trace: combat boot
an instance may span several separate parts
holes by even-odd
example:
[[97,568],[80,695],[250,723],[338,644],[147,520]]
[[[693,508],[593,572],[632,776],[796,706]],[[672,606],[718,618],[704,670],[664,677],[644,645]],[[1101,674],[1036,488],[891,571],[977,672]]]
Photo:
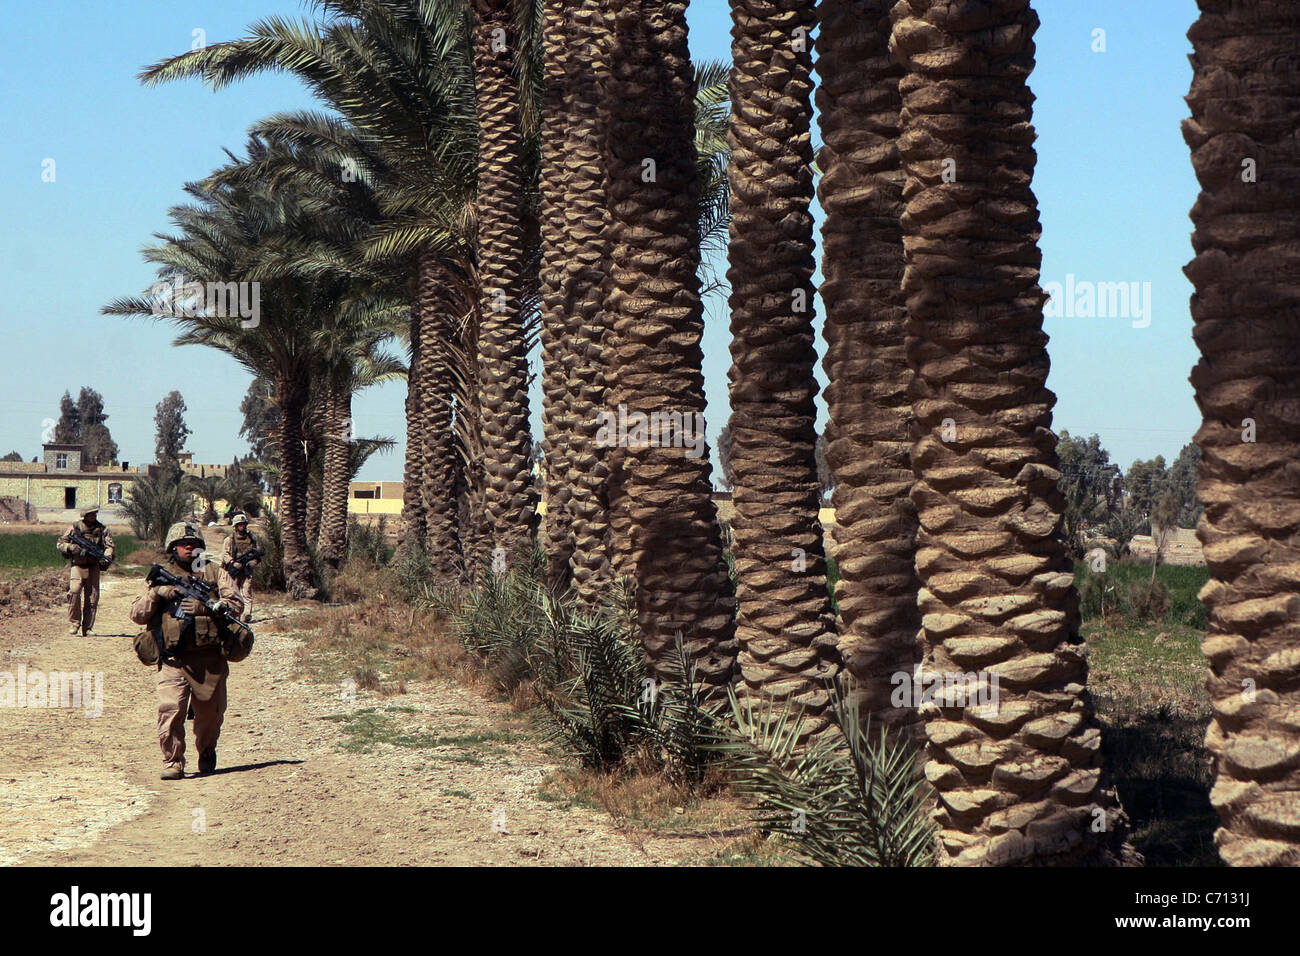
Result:
[[172,765],[164,768],[159,779],[166,780],[178,780],[184,777],[183,767]]
[[216,760],[217,756],[215,747],[211,747],[202,751],[199,757],[198,770],[199,774],[209,774],[214,772],[216,768]]
[[68,634],[75,636],[80,633],[80,629],[79,625],[75,624],[69,624]]

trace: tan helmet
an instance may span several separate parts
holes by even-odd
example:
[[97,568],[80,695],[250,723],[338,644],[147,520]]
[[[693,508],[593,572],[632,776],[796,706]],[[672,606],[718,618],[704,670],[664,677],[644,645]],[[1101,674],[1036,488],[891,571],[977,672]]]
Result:
[[192,543],[200,547],[205,547],[206,543],[200,530],[194,525],[183,522],[177,522],[169,528],[165,541],[165,550],[170,551],[174,545],[185,543]]
[[85,518],[85,517],[96,514],[100,510],[98,505],[91,505],[83,508],[80,513],[81,517]]
[[231,520],[231,525],[236,526],[242,523],[247,524],[249,520],[245,514],[241,513],[236,513]]

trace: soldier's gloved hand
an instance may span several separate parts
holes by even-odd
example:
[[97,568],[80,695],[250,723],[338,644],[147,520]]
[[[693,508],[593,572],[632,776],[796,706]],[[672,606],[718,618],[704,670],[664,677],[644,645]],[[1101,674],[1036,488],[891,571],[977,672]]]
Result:
[[210,614],[206,606],[201,602],[192,598],[186,598],[180,603],[181,612],[189,616],[206,616]]
[[174,586],[165,585],[154,588],[154,593],[160,600],[167,601],[175,600],[180,594]]

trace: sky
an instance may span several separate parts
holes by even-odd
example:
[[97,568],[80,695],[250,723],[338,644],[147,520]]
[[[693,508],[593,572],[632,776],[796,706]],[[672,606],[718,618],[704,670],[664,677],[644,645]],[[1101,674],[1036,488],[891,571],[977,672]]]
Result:
[[[195,462],[226,463],[247,452],[238,407],[251,378],[230,358],[203,347],[173,347],[171,325],[100,315],[100,307],[116,297],[142,292],[155,280],[139,249],[168,228],[167,209],[185,199],[181,188],[226,161],[223,148],[240,151],[250,124],[272,112],[315,105],[296,79],[264,75],[213,94],[195,80],[146,89],[135,78],[142,67],[197,44],[234,38],[259,17],[307,15],[299,0],[49,0],[9,8],[0,41],[0,222],[0,451],[35,457],[64,391],[87,385],[101,391],[120,459],[138,464],[153,460],[154,406],[175,388],[184,396]],[[1032,76],[1038,157],[1034,186],[1042,220],[1043,285],[1072,297],[1047,316],[1057,431],[1098,435],[1114,460],[1126,468],[1136,458],[1175,457],[1200,423],[1188,376],[1197,358],[1188,306],[1192,290],[1181,269],[1191,258],[1189,213],[1198,191],[1180,128],[1191,76],[1185,32],[1196,16],[1195,0],[1040,0],[1036,68]],[[362,480],[400,480],[404,453],[404,382],[362,392],[354,402],[354,433],[397,438],[398,448],[367,463]],[[713,295],[707,303],[704,354],[710,444],[726,420],[729,332],[725,298]],[[691,51],[696,59],[729,59],[731,18],[726,0],[693,0],[689,9]],[[1086,308],[1088,291],[1118,292],[1117,282],[1137,293],[1124,316]],[[540,438],[539,390],[534,389],[534,436]]]

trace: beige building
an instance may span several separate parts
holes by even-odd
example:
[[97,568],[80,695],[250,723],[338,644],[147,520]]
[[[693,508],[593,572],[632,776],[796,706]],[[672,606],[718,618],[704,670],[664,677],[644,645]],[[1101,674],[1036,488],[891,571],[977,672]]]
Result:
[[43,446],[43,460],[38,462],[0,462],[0,496],[20,501],[36,512],[74,510],[92,505],[105,507],[122,501],[132,483],[140,476],[141,468],[131,468],[129,464],[97,466],[83,464],[83,445],[68,443],[48,443]]

